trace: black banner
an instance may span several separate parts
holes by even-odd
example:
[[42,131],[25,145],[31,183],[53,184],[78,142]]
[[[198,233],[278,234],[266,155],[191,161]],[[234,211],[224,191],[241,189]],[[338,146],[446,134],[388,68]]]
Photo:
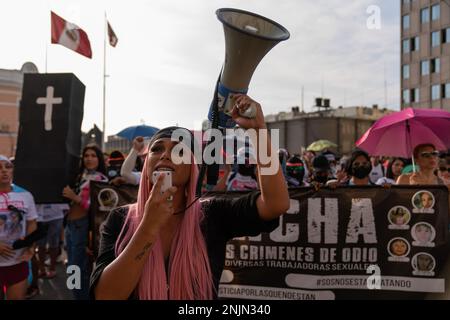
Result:
[[223,298],[246,299],[290,299],[294,300],[341,299],[423,299],[427,293],[435,293],[434,298],[445,294],[446,281],[450,276],[447,269],[447,279],[442,275],[449,253],[448,189],[444,187],[394,187],[388,190],[374,187],[354,188],[350,187],[318,191],[307,189],[290,190],[291,204],[289,212],[280,218],[280,226],[270,234],[262,234],[257,237],[246,237],[232,240],[227,244],[225,266],[218,295]]
[[[376,187],[347,187],[334,190],[324,189],[317,191],[311,188],[290,189],[291,205],[289,211],[281,217],[279,227],[270,234],[234,239],[228,242],[225,253],[226,257],[219,293],[220,298],[266,300],[371,299],[402,299],[443,298],[450,294],[446,287],[450,278],[449,214],[448,188],[444,187],[394,187],[387,189]],[[112,208],[135,202],[138,188],[131,186],[114,187],[106,183],[91,182],[91,220],[93,251],[97,254],[98,228]],[[230,197],[237,197],[243,193],[226,193]]]

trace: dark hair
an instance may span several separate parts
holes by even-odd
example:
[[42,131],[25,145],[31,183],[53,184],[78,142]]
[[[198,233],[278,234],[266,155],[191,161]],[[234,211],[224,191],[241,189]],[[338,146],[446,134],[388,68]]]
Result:
[[395,179],[392,169],[393,164],[397,161],[401,161],[403,163],[404,167],[406,166],[406,162],[405,159],[397,157],[398,158],[394,158],[390,161],[389,161],[386,172],[386,178],[393,179]]
[[250,176],[252,179],[257,180],[256,173],[255,174],[256,169],[256,165],[252,164],[238,164],[238,168],[237,172],[244,176]]
[[314,169],[321,169],[325,171],[330,169],[330,165],[328,160],[325,156],[321,155],[315,156],[312,162],[312,165]]
[[280,163],[285,163],[290,156],[288,151],[287,150],[282,148],[278,150],[278,154]]
[[418,158],[420,153],[422,149],[426,147],[430,147],[436,150],[436,148],[433,144],[429,143],[425,143],[427,144],[422,144],[418,145],[414,148],[413,155],[416,160]]
[[352,168],[353,164],[357,158],[361,156],[365,157],[368,162],[371,163],[370,157],[369,157],[368,153],[363,150],[359,149],[357,149],[352,152],[350,159],[347,163],[347,165],[346,172],[348,176],[353,176],[352,172]]
[[288,163],[299,164],[303,164],[303,162],[299,156],[297,155],[295,155],[291,157],[287,160]]
[[394,217],[400,216],[402,217],[408,214],[409,213],[405,212],[403,208],[399,207],[397,208],[395,208],[397,209],[390,214]]
[[112,152],[111,153],[108,160],[111,161],[122,162],[126,159],[125,158],[121,151],[116,150]]
[[18,218],[19,222],[23,221],[23,214],[22,216],[21,212],[12,211],[10,214],[10,216],[14,216],[13,215]]
[[100,148],[95,144],[89,144],[84,147],[81,155],[80,170],[79,174],[82,175],[85,169],[84,160],[84,156],[87,151],[88,150],[92,150],[95,152],[98,159],[98,166],[96,170],[96,171],[106,175],[106,169],[105,165],[104,156]]

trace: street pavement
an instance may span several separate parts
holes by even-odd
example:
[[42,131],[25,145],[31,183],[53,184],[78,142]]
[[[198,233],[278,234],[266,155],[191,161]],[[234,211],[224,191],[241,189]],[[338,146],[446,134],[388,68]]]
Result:
[[64,265],[59,263],[56,270],[57,274],[55,278],[51,279],[44,279],[40,278],[38,281],[39,288],[41,293],[30,300],[74,300],[71,291],[67,287],[66,282],[67,278],[66,269]]

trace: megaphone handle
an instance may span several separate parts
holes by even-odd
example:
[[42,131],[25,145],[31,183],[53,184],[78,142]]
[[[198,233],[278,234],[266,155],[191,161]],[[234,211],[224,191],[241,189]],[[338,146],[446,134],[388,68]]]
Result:
[[[211,107],[212,119],[211,118],[212,129],[217,129],[219,126],[219,112],[218,107],[219,99],[218,95],[220,80],[223,70],[223,65],[222,68],[217,79],[214,94],[212,103]],[[202,163],[197,181],[196,190],[196,197],[200,197],[202,194],[203,179],[207,171],[211,172],[211,167],[209,166],[209,170],[207,170],[207,166],[205,162],[202,161]],[[218,176],[218,170],[215,171],[217,176],[215,180],[217,184]],[[211,176],[207,179],[211,182],[212,180]],[[208,145],[212,143],[212,140],[208,142]]]

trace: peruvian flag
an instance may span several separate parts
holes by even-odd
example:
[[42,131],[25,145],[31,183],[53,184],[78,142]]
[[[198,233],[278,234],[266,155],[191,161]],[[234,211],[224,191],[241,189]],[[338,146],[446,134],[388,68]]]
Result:
[[89,39],[85,31],[84,31],[76,25],[65,20],[57,15],[53,12],[51,12],[51,39],[52,43],[62,45],[80,54],[89,58],[92,58],[92,53]]

